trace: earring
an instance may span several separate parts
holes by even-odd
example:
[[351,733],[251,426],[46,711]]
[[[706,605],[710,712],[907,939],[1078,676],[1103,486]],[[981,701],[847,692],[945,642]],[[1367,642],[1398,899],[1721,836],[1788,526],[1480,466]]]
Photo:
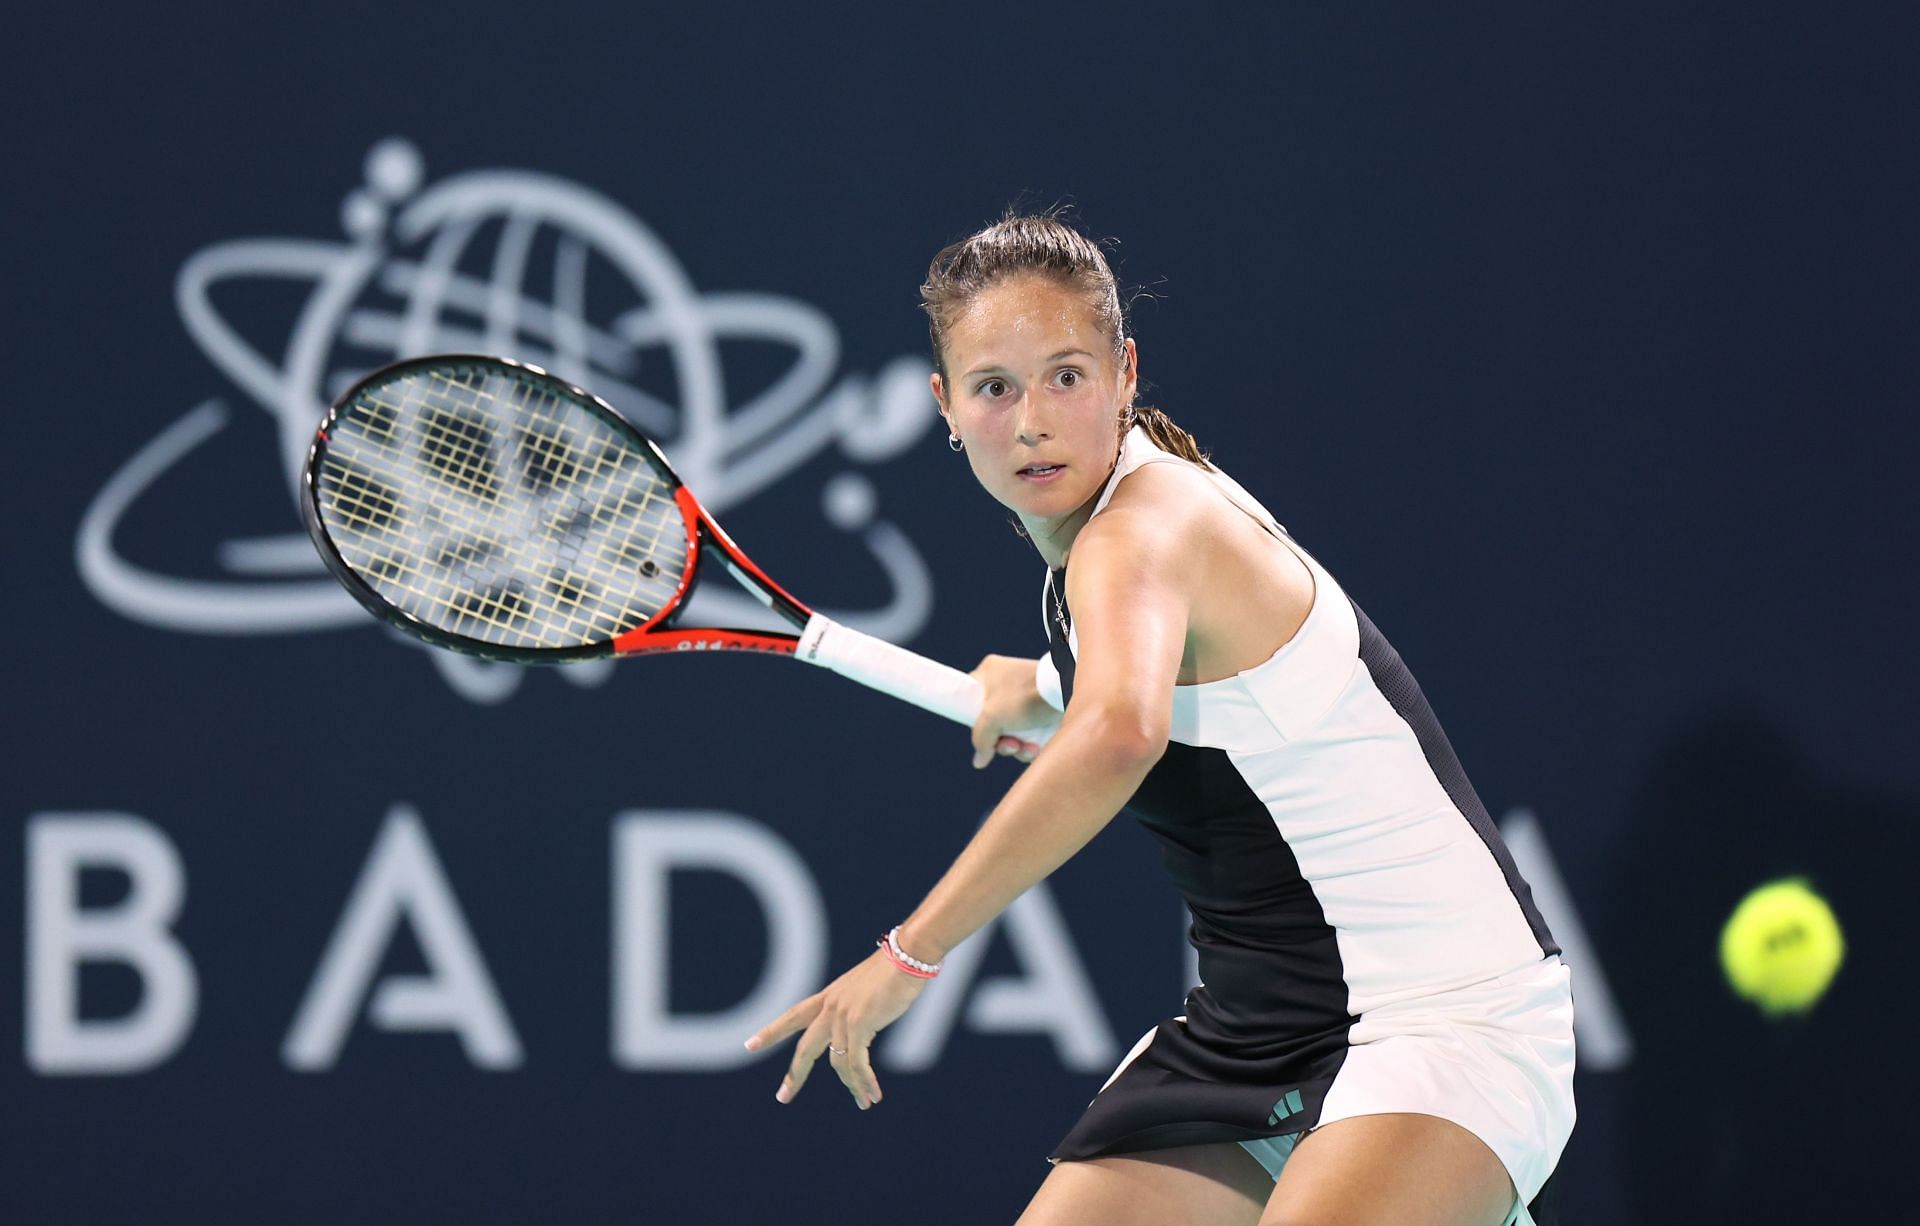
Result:
[[957,453],[964,449],[964,443],[956,433],[950,432],[947,443],[950,450]]

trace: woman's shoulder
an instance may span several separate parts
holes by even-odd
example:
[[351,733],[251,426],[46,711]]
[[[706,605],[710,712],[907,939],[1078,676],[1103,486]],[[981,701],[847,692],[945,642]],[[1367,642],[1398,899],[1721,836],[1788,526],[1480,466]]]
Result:
[[1102,507],[1088,520],[1076,537],[1072,550],[1075,560],[1094,554],[1126,555],[1139,560],[1185,548],[1204,533],[1205,522],[1220,499],[1206,496],[1210,481],[1200,469],[1186,461],[1175,458],[1171,461],[1142,464],[1121,477]]
[[1226,505],[1214,487],[1214,479],[1204,470],[1186,459],[1170,456],[1138,465],[1117,482],[1104,508],[1090,520],[1089,528],[1110,517],[1110,526],[1136,532],[1144,530],[1177,530],[1193,528]]
[[1194,493],[1210,488],[1212,480],[1207,471],[1196,464],[1181,457],[1163,453],[1157,453],[1124,473],[1114,489],[1109,505],[1152,503],[1166,507],[1173,503],[1191,500]]

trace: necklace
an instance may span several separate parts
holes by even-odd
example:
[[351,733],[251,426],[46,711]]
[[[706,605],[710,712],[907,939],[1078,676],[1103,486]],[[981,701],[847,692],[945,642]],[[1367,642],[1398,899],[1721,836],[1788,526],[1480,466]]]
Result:
[[[1054,620],[1059,628],[1063,643],[1069,635],[1069,621],[1066,610],[1055,580],[1056,572],[1050,567],[1047,578],[1047,588],[1051,601]],[[1115,460],[1101,489],[1100,493],[1095,495],[1096,501],[1112,485],[1124,455],[1125,447],[1125,438],[1123,434],[1120,449],[1116,454]]]

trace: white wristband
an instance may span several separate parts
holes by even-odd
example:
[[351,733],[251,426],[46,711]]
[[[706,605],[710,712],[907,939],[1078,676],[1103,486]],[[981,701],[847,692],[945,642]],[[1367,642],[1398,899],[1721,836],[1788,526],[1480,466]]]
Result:
[[889,957],[906,969],[924,978],[931,978],[938,975],[942,964],[938,962],[930,963],[914,958],[903,950],[898,939],[898,926],[894,926],[883,939],[884,948]]

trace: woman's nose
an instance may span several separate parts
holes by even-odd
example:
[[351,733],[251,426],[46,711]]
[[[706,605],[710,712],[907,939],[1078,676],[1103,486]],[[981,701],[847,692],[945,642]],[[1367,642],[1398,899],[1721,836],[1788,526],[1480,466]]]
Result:
[[1024,445],[1033,445],[1050,436],[1050,432],[1040,418],[1039,410],[1031,393],[1024,393],[1016,410],[1016,434],[1019,442]]

